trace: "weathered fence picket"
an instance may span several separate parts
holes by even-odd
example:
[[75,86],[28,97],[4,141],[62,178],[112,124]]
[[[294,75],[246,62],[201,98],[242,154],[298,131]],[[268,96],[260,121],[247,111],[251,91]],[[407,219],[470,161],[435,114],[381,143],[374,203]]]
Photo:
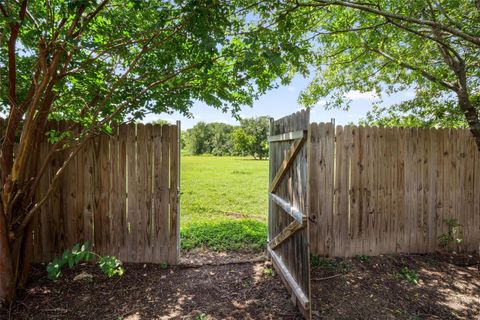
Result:
[[[111,136],[104,135],[93,138],[78,154],[68,166],[64,175],[50,198],[41,209],[34,222],[34,262],[49,262],[66,248],[70,248],[76,243],[89,242],[96,252],[103,255],[114,255],[126,262],[178,263],[179,254],[179,212],[178,199],[179,177],[179,156],[178,125],[162,125],[126,124],[118,127]],[[37,196],[41,197],[46,191],[53,176],[67,155],[59,152],[49,163],[48,169],[42,181]],[[51,145],[46,142],[40,146],[41,159],[45,158]],[[55,127],[65,125],[53,123],[49,125]]]
[[413,253],[427,253],[440,248],[439,237],[449,231],[445,220],[454,219],[462,226],[464,236],[460,248],[467,251],[477,250],[480,242],[480,154],[468,130],[406,128],[408,129],[347,126],[338,126],[333,131],[333,125],[328,123],[314,124],[310,125],[310,142],[309,186],[310,245],[312,254],[334,256],[372,255],[398,252]]
[[269,139],[270,143],[269,208],[269,242],[267,249],[274,265],[288,289],[292,294],[292,298],[306,318],[310,319],[310,260],[308,244],[308,217],[307,213],[308,179],[307,151],[308,139],[309,112],[305,110],[271,122],[270,135]]

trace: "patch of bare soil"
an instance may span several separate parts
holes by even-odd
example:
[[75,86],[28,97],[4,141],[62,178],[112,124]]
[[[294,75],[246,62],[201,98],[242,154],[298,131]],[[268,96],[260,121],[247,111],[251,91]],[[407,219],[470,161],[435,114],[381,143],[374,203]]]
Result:
[[[357,257],[353,259],[335,259],[331,260],[321,259],[317,261],[318,267],[312,268],[313,319],[320,319],[480,319],[480,277],[477,265],[477,257],[465,255],[437,255],[424,255],[364,257]],[[410,275],[412,280],[418,278],[418,284],[412,283],[406,280],[406,274]]]
[[[107,279],[94,265],[81,265],[71,270],[65,270],[60,280],[52,281],[47,279],[44,265],[34,267],[31,278],[26,289],[21,293],[12,308],[11,319],[127,319],[131,320],[152,319],[300,319],[301,317],[291,302],[288,294],[277,275],[272,275],[270,262],[250,262],[215,265],[195,266],[202,261],[198,260],[189,264],[163,269],[159,265],[147,264],[125,264],[126,273],[123,277]],[[228,263],[225,257],[216,260],[211,257],[212,263]],[[80,280],[72,280],[82,272],[86,272],[89,276],[82,276]]]

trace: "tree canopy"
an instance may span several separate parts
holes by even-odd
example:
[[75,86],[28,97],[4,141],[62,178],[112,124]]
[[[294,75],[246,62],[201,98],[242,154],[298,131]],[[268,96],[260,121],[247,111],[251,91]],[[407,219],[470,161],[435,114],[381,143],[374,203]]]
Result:
[[192,155],[211,154],[216,156],[233,155],[239,155],[243,156],[248,155],[260,159],[265,158],[268,154],[268,143],[267,139],[269,124],[269,118],[264,116],[255,118],[245,118],[240,120],[240,126],[235,126],[217,122],[211,123],[199,122],[192,128],[186,130],[183,136],[185,149]]
[[371,111],[367,112],[366,116],[359,121],[360,124],[365,125],[387,127],[413,127],[458,128],[467,128],[468,124],[465,119],[463,112],[459,109],[455,100],[445,100],[432,94],[417,91],[416,96],[409,100],[386,107],[378,105],[374,105]]
[[194,155],[209,154],[220,156],[233,154],[231,138],[230,135],[234,128],[232,125],[221,123],[207,123],[200,121],[193,128],[187,129],[184,136],[185,146],[188,152]]
[[[409,123],[408,119],[423,118],[422,122],[429,124],[436,122],[442,125],[450,122],[458,125],[458,115],[462,115],[480,147],[480,63],[480,5],[478,1],[464,0],[399,1],[393,0],[365,1],[306,0],[291,2],[279,2],[265,6],[262,17],[264,25],[270,25],[271,21],[283,17],[282,22],[271,27],[278,33],[289,33],[291,42],[310,49],[315,78],[301,94],[300,101],[307,106],[315,105],[319,100],[327,99],[327,107],[349,108],[350,103],[346,93],[352,90],[363,92],[373,91],[378,96],[415,89],[416,95],[411,101],[388,110],[386,116],[396,119],[395,123]],[[427,97],[432,97],[432,103],[426,103]],[[431,111],[434,115],[430,117],[426,113]]]
[[241,126],[234,130],[232,134],[233,146],[235,151],[240,154],[247,154],[260,159],[266,158],[268,155],[269,148],[267,139],[269,127],[269,117],[259,117],[257,118],[248,118],[240,120]]

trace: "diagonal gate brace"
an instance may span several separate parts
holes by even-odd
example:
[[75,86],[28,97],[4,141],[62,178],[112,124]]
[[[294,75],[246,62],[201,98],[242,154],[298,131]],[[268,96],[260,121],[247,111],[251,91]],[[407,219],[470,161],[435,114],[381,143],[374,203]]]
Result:
[[302,229],[304,225],[297,222],[298,221],[293,221],[284,229],[273,239],[269,242],[269,246],[271,250],[275,249],[277,247],[292,236],[298,231]]
[[306,139],[305,135],[299,140],[295,141],[289,150],[285,158],[275,176],[271,184],[269,192],[274,193],[277,189],[282,179],[285,175],[293,163],[297,155],[301,149]]

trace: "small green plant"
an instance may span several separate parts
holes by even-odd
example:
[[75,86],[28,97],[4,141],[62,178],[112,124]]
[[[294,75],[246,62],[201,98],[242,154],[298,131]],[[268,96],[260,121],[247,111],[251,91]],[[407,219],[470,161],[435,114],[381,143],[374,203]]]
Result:
[[357,255],[356,257],[355,255],[355,260],[362,262],[365,262],[366,263],[370,261],[370,257],[365,255]]
[[166,263],[161,263],[160,266],[161,269],[167,269],[168,268],[168,264]]
[[419,277],[415,270],[413,270],[409,268],[406,266],[404,266],[400,271],[400,275],[409,283],[417,285],[418,283]]
[[334,258],[321,257],[312,255],[310,257],[310,264],[312,268],[320,268],[326,271],[334,271],[338,272],[345,273],[349,272],[352,268],[352,267],[351,263],[347,260],[338,261]]
[[47,268],[48,278],[54,280],[59,278],[61,274],[61,270],[65,267],[73,268],[76,265],[82,262],[88,262],[94,257],[98,258],[97,264],[105,275],[112,277],[116,275],[121,276],[124,274],[124,270],[122,266],[122,262],[113,256],[101,256],[93,252],[88,250],[88,241],[83,244],[75,244],[71,250],[65,250],[61,256],[56,258],[48,264]]
[[274,276],[274,270],[271,268],[266,267],[266,268],[263,269],[263,275],[268,276]]
[[122,262],[120,260],[113,256],[99,256],[99,259],[97,263],[103,273],[109,277],[112,277],[116,275],[121,276],[124,274],[124,270],[122,266]]
[[319,260],[319,267],[326,270],[336,270],[338,267],[337,261],[334,259],[323,257],[322,256]]
[[[439,236],[439,242],[440,246],[446,249],[450,249],[455,250],[456,246],[457,246],[463,242],[463,233],[462,226],[458,223],[456,219],[447,219],[449,220],[445,220],[445,222],[448,226],[448,232],[444,233]],[[453,243],[453,247],[452,249],[452,245]]]
[[311,267],[315,268],[319,267],[320,263],[320,258],[317,256],[311,255],[310,257],[310,261]]

